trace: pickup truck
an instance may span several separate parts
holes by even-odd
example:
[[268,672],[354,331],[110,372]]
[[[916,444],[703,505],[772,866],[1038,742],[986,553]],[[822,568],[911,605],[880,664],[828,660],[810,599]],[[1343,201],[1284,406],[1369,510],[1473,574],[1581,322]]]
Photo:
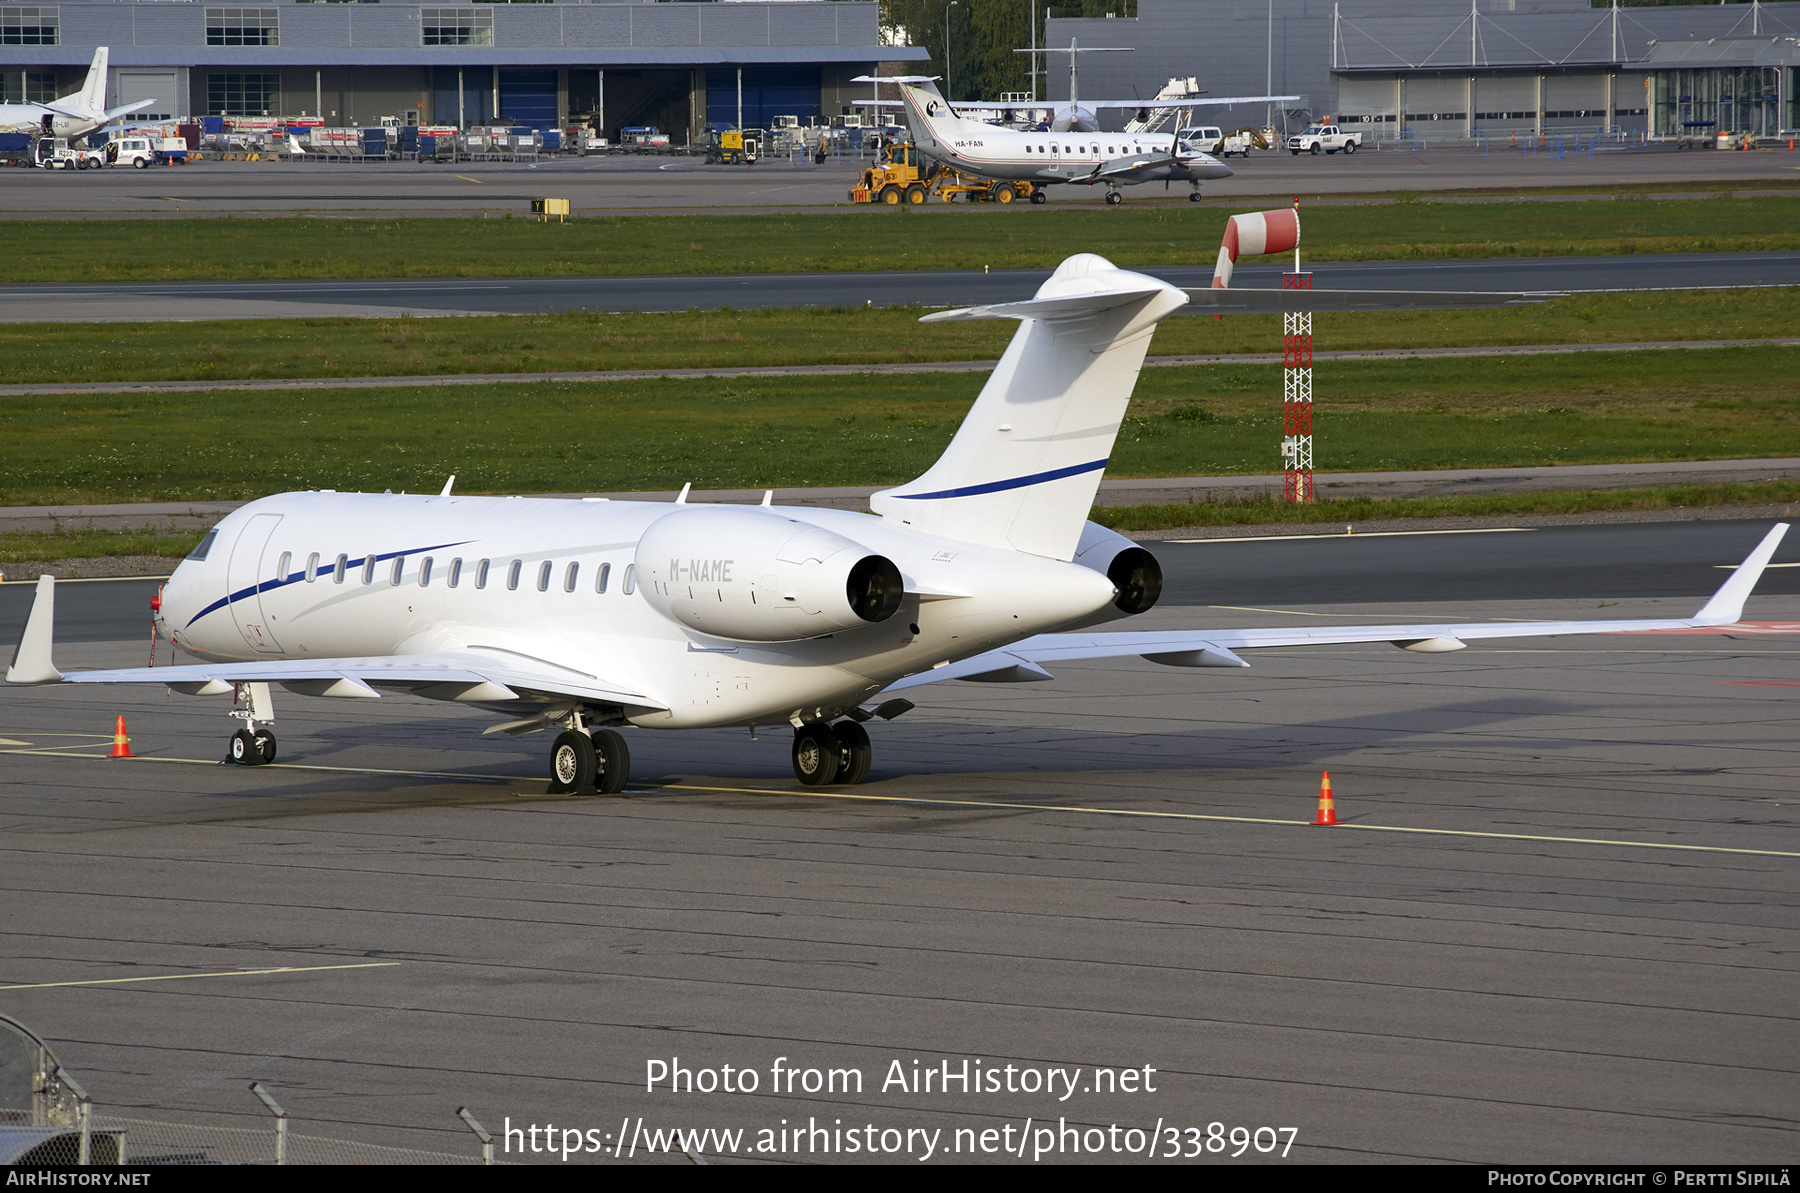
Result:
[[1346,132],[1337,125],[1325,124],[1308,126],[1302,133],[1289,137],[1287,147],[1292,154],[1297,155],[1303,151],[1313,154],[1344,152],[1352,155],[1361,144],[1362,134]]

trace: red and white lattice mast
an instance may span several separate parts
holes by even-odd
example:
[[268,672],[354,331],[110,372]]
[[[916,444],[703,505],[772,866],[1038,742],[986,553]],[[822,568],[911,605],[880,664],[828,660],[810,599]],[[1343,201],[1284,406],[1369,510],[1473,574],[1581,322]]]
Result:
[[[1314,502],[1312,417],[1313,409],[1312,362],[1312,315],[1310,311],[1290,311],[1283,314],[1283,377],[1284,405],[1282,454],[1284,459],[1284,497],[1289,504]],[[1283,274],[1283,290],[1311,290],[1311,274],[1300,270],[1298,199],[1293,208],[1232,216],[1228,222],[1211,288],[1227,289],[1237,257],[1271,254],[1292,249],[1295,255],[1294,272]]]

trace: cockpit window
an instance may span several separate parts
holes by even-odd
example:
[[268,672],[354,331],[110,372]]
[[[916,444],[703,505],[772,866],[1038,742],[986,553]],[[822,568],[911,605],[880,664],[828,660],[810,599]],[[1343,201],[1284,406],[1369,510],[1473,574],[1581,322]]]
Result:
[[208,531],[194,549],[187,555],[187,559],[197,561],[205,561],[211,548],[217,537],[218,532],[216,528]]

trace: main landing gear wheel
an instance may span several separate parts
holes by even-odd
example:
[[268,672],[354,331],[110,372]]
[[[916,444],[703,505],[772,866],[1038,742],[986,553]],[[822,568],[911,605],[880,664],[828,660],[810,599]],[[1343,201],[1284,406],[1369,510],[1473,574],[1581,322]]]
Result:
[[596,757],[595,787],[598,794],[615,795],[623,791],[629,782],[630,768],[630,756],[628,746],[622,734],[610,729],[593,730],[591,738]]
[[1192,191],[1188,197],[1189,202],[1198,202],[1202,201],[1202,194],[1198,191]]
[[565,730],[556,737],[551,754],[549,794],[565,794],[594,795],[597,766],[597,756],[594,742],[584,733],[573,730]]
[[793,766],[797,778],[805,785],[822,786],[831,784],[837,777],[842,755],[837,737],[829,723],[813,722],[796,730],[792,751]]
[[1109,191],[1105,197],[1105,202],[1110,206],[1116,206],[1122,203],[1122,195],[1116,191]]
[[832,730],[839,750],[838,783],[849,785],[860,784],[866,780],[872,763],[872,746],[866,731],[856,721],[846,720],[833,725]]
[[262,765],[273,761],[276,753],[276,742],[273,734],[267,729],[250,730],[240,729],[232,735],[229,744],[230,762],[248,766]]

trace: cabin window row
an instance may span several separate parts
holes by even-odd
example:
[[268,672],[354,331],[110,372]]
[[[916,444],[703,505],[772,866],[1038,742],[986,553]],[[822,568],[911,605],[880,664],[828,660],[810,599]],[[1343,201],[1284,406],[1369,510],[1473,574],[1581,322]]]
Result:
[[[470,571],[475,589],[487,589],[494,562],[485,558],[468,565],[462,557],[454,557],[440,571],[433,556],[422,556],[417,563],[416,582],[419,587],[429,587],[435,575],[441,575],[446,586],[457,589]],[[547,593],[558,580],[563,591],[573,593],[581,586],[583,571],[580,561],[568,561],[559,571],[554,561],[544,560],[537,563],[534,575],[536,590]],[[302,576],[308,584],[326,577],[342,585],[353,566],[347,554],[339,554],[334,561],[327,561],[317,552],[309,554]],[[525,578],[525,561],[516,558],[504,566],[504,583],[509,592],[518,590]],[[604,595],[610,587],[613,564],[604,561],[593,571],[593,591]],[[382,560],[372,553],[359,561],[362,585],[374,584]],[[390,586],[402,585],[408,556],[393,556],[387,573]],[[634,564],[625,566],[619,591],[628,596],[635,592]],[[277,578],[288,577],[293,555],[284,551],[277,566]]]

